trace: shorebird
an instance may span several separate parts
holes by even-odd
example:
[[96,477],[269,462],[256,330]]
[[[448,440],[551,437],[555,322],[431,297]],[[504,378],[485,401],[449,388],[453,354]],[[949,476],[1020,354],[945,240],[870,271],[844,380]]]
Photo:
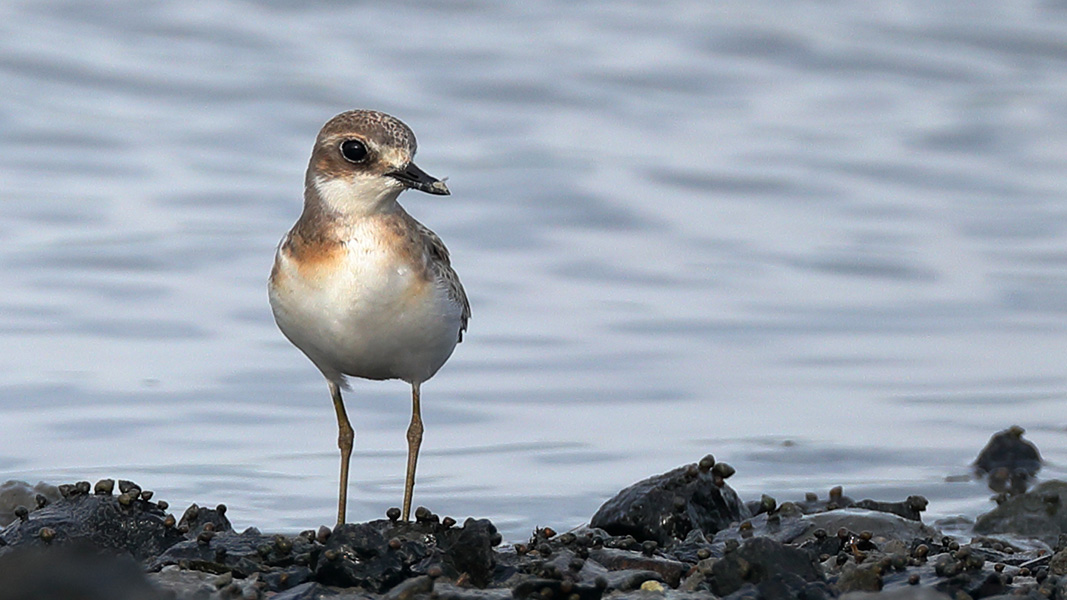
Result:
[[408,188],[436,195],[450,195],[447,185],[415,166],[416,140],[412,130],[400,120],[377,111],[355,110],[339,114],[326,123],[317,136],[306,173],[303,213],[277,247],[269,283],[270,304],[279,329],[325,376],[336,413],[341,464],[337,524],[345,523],[350,454],[355,436],[341,394],[348,376],[374,380],[401,379],[412,386],[412,417],[407,431],[408,451],[402,518],[409,519],[418,455],[424,429],[420,409],[420,386],[442,368],[466,330],[471,311],[464,289],[450,263],[448,250],[437,235],[409,215],[396,200]]

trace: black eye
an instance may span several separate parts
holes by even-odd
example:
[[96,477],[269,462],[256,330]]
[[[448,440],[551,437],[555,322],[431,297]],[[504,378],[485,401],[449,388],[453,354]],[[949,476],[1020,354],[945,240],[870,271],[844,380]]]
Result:
[[342,155],[347,160],[354,163],[359,163],[365,160],[368,155],[368,151],[364,143],[359,140],[352,139],[344,141],[340,147]]

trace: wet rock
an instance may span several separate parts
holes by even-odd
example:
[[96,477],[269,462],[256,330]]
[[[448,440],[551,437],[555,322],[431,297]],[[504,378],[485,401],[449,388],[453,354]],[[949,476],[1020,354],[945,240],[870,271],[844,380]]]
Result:
[[[804,519],[803,513],[792,503],[785,503],[773,514],[764,513],[742,522],[733,527],[721,530],[713,537],[710,551],[713,556],[720,556],[723,543],[728,540],[743,542],[754,537],[767,537],[783,543],[791,542],[804,534],[810,527]],[[689,543],[683,543],[672,548],[672,553],[681,558],[686,556],[678,551],[688,548]]]
[[396,586],[383,596],[382,600],[412,600],[419,595],[425,595],[431,593],[434,587],[434,579],[425,575],[411,578]]
[[28,510],[32,510],[38,507],[38,496],[42,497],[46,503],[56,502],[61,497],[57,487],[41,482],[33,486],[23,481],[9,480],[0,485],[0,527],[5,527],[16,519],[15,510],[20,507],[24,507]]
[[158,572],[147,574],[148,579],[151,583],[162,590],[172,593],[177,598],[208,598],[217,590],[213,582],[215,575],[205,572],[190,570],[184,570],[175,565],[171,565]]
[[836,586],[839,592],[844,593],[855,591],[879,591],[883,588],[882,569],[878,563],[867,562],[862,564],[851,563],[841,570]]
[[1067,575],[1067,550],[1060,550],[1053,556],[1051,558],[1048,565],[1050,573],[1053,575],[1060,576]]
[[928,505],[928,501],[924,496],[914,495],[908,497],[904,502],[884,502],[867,499],[853,503],[849,508],[857,508],[894,514],[909,520],[917,521],[921,521],[921,513],[925,511]]
[[389,521],[376,521],[368,523],[340,525],[334,529],[313,569],[315,580],[325,584],[346,587],[355,586],[381,593],[400,583],[411,570],[412,566],[430,555],[429,549],[421,541],[402,540],[397,548],[390,547],[390,538],[384,534],[394,525]]
[[227,506],[220,504],[214,509],[207,508],[192,504],[187,508],[177,526],[181,530],[195,536],[207,529],[217,533],[228,531],[232,531],[232,527],[225,515]]
[[516,600],[545,600],[551,598],[564,598],[572,600],[599,600],[603,594],[603,587],[577,584],[563,580],[534,578],[523,581],[514,587],[511,591],[512,597]]
[[857,592],[847,593],[840,596],[840,600],[952,600],[952,597],[931,588],[913,587],[909,587],[880,592]]
[[[486,519],[467,519],[461,528],[449,527],[435,533],[436,547],[432,556],[440,558],[439,562],[446,576],[453,578],[466,574],[473,585],[483,588],[490,582],[495,563],[493,548],[499,541],[499,535],[494,525]],[[425,572],[432,564],[438,564],[437,560],[431,559],[422,564],[419,570]]]
[[677,587],[688,566],[684,563],[659,556],[647,556],[638,552],[607,548],[591,550],[588,557],[610,571],[635,570],[655,573],[666,583],[672,587]]
[[71,546],[56,548],[17,548],[0,556],[0,600],[78,599],[83,600],[164,600],[167,595],[149,583],[140,566],[130,557],[117,556],[86,546]]
[[230,573],[242,578],[258,573],[271,576],[263,579],[271,590],[283,590],[307,580],[311,570],[306,566],[315,560],[321,550],[321,546],[304,536],[265,535],[252,527],[239,534],[232,531],[222,531],[205,540],[204,531],[180,542],[170,547],[149,565],[149,569],[158,570],[171,565],[178,565],[185,569],[215,574]]
[[5,546],[21,546],[64,545],[75,543],[88,544],[101,549],[128,553],[140,561],[147,561],[183,539],[180,533],[165,525],[166,515],[155,504],[138,499],[124,506],[115,496],[89,495],[87,483],[83,494],[77,486],[69,486],[67,495],[43,507],[28,513],[25,520],[13,522],[0,532],[0,540]]
[[1067,483],[1057,480],[1042,483],[1028,492],[1008,498],[991,511],[978,517],[973,530],[980,534],[1011,534],[1038,539],[1051,546],[1056,544],[1060,535],[1067,532]]
[[756,584],[780,574],[793,574],[806,583],[823,580],[822,570],[812,553],[806,550],[784,545],[767,538],[752,538],[735,550],[728,553],[712,565],[710,587],[715,594],[723,596],[733,593],[747,583]]
[[1007,468],[1013,471],[1021,470],[1030,475],[1034,475],[1040,470],[1042,461],[1037,447],[1032,443],[1022,438],[1025,431],[1022,427],[1013,426],[1005,430],[994,434],[973,463],[975,470],[982,474],[987,474],[999,468]]
[[604,587],[605,592],[616,591],[630,591],[640,589],[645,582],[652,581],[657,581],[662,579],[662,575],[654,571],[634,569],[624,569],[620,570],[608,571],[602,576],[605,584]]
[[872,540],[910,540],[918,538],[940,537],[938,531],[917,521],[912,520],[890,513],[854,508],[850,508],[812,515],[806,515],[801,521],[806,524],[805,530],[797,537],[787,541],[796,541],[801,542],[807,539],[814,539],[816,532],[821,530],[828,537],[837,537],[837,532],[843,529],[856,538],[863,532],[868,532]]
[[805,499],[794,503],[797,506],[806,514],[810,514],[824,512],[852,506],[855,502],[851,497],[844,495],[843,490],[841,486],[836,486],[830,489],[826,499],[820,499],[816,493],[812,492],[807,493]]
[[437,582],[433,591],[433,597],[437,600],[510,600],[513,596],[512,591],[507,588],[488,589],[484,590],[474,589],[466,587],[459,587],[449,583]]
[[[318,600],[324,598],[330,598],[333,600],[342,600],[338,591],[314,582],[309,582],[297,586],[284,592],[272,596],[270,600]],[[353,598],[357,596],[352,595]]]
[[709,536],[735,522],[751,517],[748,509],[724,480],[733,469],[718,468],[709,455],[699,463],[681,467],[639,482],[625,489],[601,506],[592,519],[590,525],[616,536],[632,535],[638,541],[652,540],[664,546],[685,539],[689,532],[696,529]]
[[1039,452],[1035,445],[1023,439],[1024,429],[1016,425],[994,435],[980,453],[973,464],[976,473],[986,477],[990,489],[999,493],[1021,494],[1026,491],[1030,479],[1040,470],[1042,462]]

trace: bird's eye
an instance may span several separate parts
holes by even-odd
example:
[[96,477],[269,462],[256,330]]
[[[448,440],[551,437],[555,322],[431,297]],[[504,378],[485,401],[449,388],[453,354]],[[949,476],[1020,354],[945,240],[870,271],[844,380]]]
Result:
[[343,142],[340,147],[343,157],[350,162],[357,163],[363,162],[368,157],[368,151],[365,144],[361,140],[351,139]]

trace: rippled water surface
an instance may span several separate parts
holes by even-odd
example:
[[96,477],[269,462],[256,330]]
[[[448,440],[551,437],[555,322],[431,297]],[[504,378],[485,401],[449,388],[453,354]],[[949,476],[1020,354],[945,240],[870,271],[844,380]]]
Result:
[[[447,242],[474,306],[468,337],[445,368],[423,388],[427,428],[415,500],[442,514],[489,516],[515,541],[539,524],[580,525],[613,492],[638,479],[713,453],[739,470],[730,483],[748,500],[765,491],[785,501],[841,483],[850,495],[896,501],[913,492],[929,495],[931,516],[976,515],[989,505],[979,484],[944,480],[962,473],[991,433],[1017,422],[1048,458],[1045,476],[1064,475],[1067,372],[1067,5],[1061,2],[894,3],[800,2],[532,3],[484,1],[398,4],[230,2],[6,2],[0,10],[0,477],[51,481],[126,476],[173,504],[226,501],[236,526],[290,531],[332,522],[337,478],[336,426],[323,378],[275,329],[264,290],[275,244],[300,213],[303,170],[317,129],[331,116],[350,107],[373,107],[402,117],[420,137],[419,166],[450,181],[451,198],[405,193],[401,202]],[[409,402],[405,383],[356,381],[348,398],[357,434],[349,517],[365,521],[400,503]]]

